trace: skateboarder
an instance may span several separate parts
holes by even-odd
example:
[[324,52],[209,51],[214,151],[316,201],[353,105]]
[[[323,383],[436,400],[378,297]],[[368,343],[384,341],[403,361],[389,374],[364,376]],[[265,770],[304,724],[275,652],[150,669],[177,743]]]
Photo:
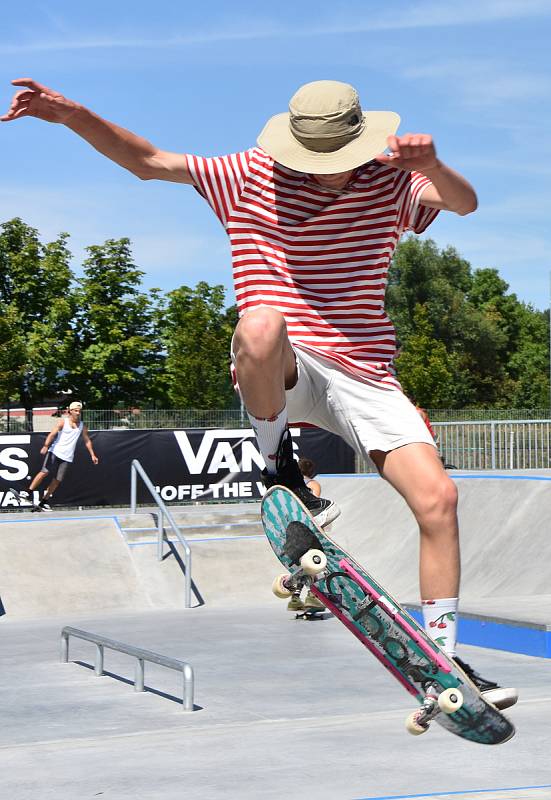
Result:
[[48,435],[40,452],[45,458],[41,469],[34,477],[29,487],[29,494],[38,488],[45,478],[49,476],[51,480],[41,500],[33,506],[33,511],[47,511],[51,509],[48,501],[66,476],[72,462],[79,437],[82,436],[93,463],[97,465],[99,460],[94,451],[87,428],[81,420],[82,404],[77,401],[70,403],[68,415],[63,417],[58,420]]
[[[12,82],[20,88],[2,120],[8,123],[28,115],[67,126],[106,156],[143,180],[157,179],[192,185],[209,203],[224,226],[231,241],[235,289],[240,317],[233,339],[232,356],[238,384],[266,465],[263,480],[267,487],[278,483],[293,488],[322,526],[338,513],[330,500],[315,497],[307,488],[292,456],[288,419],[306,421],[337,433],[365,457],[371,457],[381,475],[405,498],[420,527],[420,585],[427,629],[438,619],[447,620],[443,646],[454,656],[460,566],[456,487],[444,470],[426,426],[402,392],[391,365],[395,352],[395,331],[383,308],[387,271],[398,240],[406,230],[421,234],[442,210],[466,216],[477,208],[476,193],[467,180],[440,160],[431,135],[415,133],[396,136],[400,117],[392,111],[364,111],[354,87],[337,81],[317,81],[298,88],[286,111],[270,118],[252,148],[233,155],[211,158],[165,151],[29,78]],[[220,127],[221,117],[206,104],[203,113],[189,116],[202,126]],[[493,689],[496,685],[469,671],[479,688]],[[238,103],[253,102],[241,96]]]

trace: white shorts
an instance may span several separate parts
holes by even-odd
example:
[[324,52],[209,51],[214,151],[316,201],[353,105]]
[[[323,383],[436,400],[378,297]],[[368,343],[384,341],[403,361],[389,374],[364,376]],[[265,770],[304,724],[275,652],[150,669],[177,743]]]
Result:
[[295,347],[298,376],[295,386],[286,391],[288,413],[290,422],[307,422],[339,435],[358,453],[367,458],[372,450],[387,452],[407,444],[420,442],[435,445],[433,438],[420,415],[400,389],[388,385],[380,386],[361,381],[340,370],[327,360]]

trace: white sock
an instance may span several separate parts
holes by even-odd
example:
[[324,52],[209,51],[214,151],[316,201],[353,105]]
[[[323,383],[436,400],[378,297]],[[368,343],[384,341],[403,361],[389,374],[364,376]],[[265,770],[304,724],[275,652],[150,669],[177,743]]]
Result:
[[247,411],[251,425],[255,433],[259,449],[266,465],[267,472],[270,474],[276,474],[276,456],[283,432],[287,428],[288,420],[286,404],[279,413],[267,419],[258,418]]
[[452,657],[456,655],[457,632],[457,620],[458,598],[441,598],[443,599],[425,600],[422,601],[422,607],[425,631],[430,635],[448,656]]

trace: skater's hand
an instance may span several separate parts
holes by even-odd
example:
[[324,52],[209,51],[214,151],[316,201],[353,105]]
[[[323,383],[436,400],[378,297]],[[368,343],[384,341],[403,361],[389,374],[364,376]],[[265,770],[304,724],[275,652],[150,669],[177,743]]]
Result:
[[7,122],[26,116],[32,116],[53,123],[64,123],[80,108],[77,104],[55,91],[38,83],[31,79],[26,78],[13,80],[12,85],[26,87],[26,89],[16,92],[12,100],[11,105],[7,113],[0,117],[0,121]]
[[438,167],[438,161],[432,136],[425,134],[408,134],[399,137],[392,135],[388,137],[387,141],[390,154],[381,153],[374,158],[381,163],[390,165],[402,170],[417,171],[423,174],[427,171]]
[[94,465],[97,465],[99,462],[98,456],[94,455],[91,457]]
[[40,452],[43,456],[44,455],[48,452],[48,450],[47,446],[43,446],[40,450]]

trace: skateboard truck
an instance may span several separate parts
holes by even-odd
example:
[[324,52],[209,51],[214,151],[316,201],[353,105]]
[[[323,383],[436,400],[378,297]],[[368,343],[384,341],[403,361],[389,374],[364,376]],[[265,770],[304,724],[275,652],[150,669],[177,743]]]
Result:
[[430,723],[439,713],[452,714],[459,710],[463,704],[463,696],[461,692],[458,688],[448,688],[440,693],[437,685],[433,684],[427,687],[427,691],[423,702],[418,709],[410,714],[406,720],[406,729],[413,735],[420,735],[424,733],[428,730]]
[[272,586],[272,590],[275,595],[280,598],[286,598],[303,587],[306,586],[310,587],[315,581],[317,576],[325,570],[327,563],[327,559],[323,550],[313,549],[309,549],[299,558],[299,566],[290,573],[278,575],[274,580]]

